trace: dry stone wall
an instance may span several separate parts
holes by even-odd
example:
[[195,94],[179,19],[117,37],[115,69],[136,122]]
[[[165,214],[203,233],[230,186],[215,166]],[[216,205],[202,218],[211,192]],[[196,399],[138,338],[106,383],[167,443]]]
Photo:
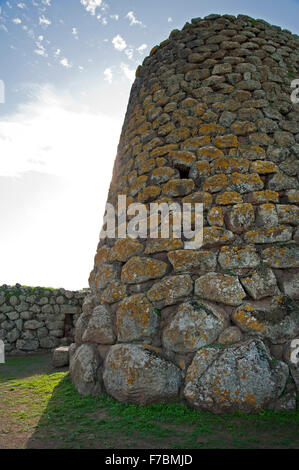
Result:
[[264,408],[293,409],[296,405],[296,386],[298,391],[298,367],[291,361],[293,340],[299,337],[298,208],[299,105],[291,101],[291,81],[299,77],[299,37],[286,30],[246,16],[211,15],[203,19],[195,18],[180,31],[174,30],[166,41],[155,47],[137,70],[119,143],[108,200],[116,208],[119,195],[127,195],[127,204],[138,202],[148,205],[152,202],[204,203],[203,245],[200,249],[187,250],[185,238],[109,238],[100,241],[90,277],[91,295],[86,298],[76,329],[76,341],[71,347],[70,373],[75,386],[83,394],[107,392],[120,401],[143,404],[181,399],[196,408],[219,412],[236,410],[255,412]]
[[87,290],[77,291],[70,291],[63,289],[51,289],[36,287],[25,287],[20,285],[12,286],[5,285],[0,287],[0,339],[4,340],[5,348],[5,352],[10,354],[31,352],[39,350],[50,350],[61,345],[67,345],[74,341],[74,332],[75,324],[82,311],[82,304],[87,294]]

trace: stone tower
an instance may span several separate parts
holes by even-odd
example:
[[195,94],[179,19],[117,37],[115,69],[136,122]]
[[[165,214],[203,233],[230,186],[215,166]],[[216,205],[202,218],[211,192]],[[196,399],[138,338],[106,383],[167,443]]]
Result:
[[121,135],[107,202],[117,207],[119,195],[126,196],[126,204],[143,203],[148,208],[152,202],[203,203],[203,245],[198,249],[186,249],[186,238],[115,237],[100,240],[90,278],[91,295],[87,298],[76,326],[76,343],[71,346],[70,374],[77,390],[83,394],[107,392],[119,401],[142,404],[179,400],[199,409],[221,412],[236,411],[255,412],[264,408],[293,409],[296,405],[296,391],[299,387],[296,347],[299,342],[298,279],[298,205],[299,107],[294,80],[299,77],[299,37],[279,27],[242,15],[211,15],[203,19],[196,18],[155,47],[137,70]]

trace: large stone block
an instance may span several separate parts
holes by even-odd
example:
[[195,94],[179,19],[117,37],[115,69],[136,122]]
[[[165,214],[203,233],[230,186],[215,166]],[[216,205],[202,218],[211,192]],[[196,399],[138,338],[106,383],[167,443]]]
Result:
[[206,302],[194,301],[181,304],[175,316],[163,331],[162,341],[165,348],[174,352],[184,354],[195,352],[202,347],[210,344],[216,341],[219,335],[225,328],[227,321],[225,315],[216,306]]
[[120,344],[112,346],[107,356],[105,364],[105,369],[103,377],[106,390],[113,397],[122,402],[143,405],[151,403],[159,403],[168,402],[177,399],[182,378],[180,370],[172,363],[163,359],[151,350],[147,350],[144,346],[129,344]]
[[278,399],[284,389],[289,374],[288,367],[285,363],[278,361],[274,364],[271,356],[262,341],[252,339],[240,344],[222,348],[203,348],[197,352],[187,372],[185,381],[184,396],[191,406],[201,410],[207,410],[216,413],[241,411],[246,413],[251,412],[257,413],[274,401]]

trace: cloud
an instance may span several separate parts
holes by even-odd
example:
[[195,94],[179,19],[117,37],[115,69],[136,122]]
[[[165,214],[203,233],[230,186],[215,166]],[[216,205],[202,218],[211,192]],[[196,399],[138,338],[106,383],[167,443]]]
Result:
[[[36,45],[37,49],[34,50],[34,53],[41,56],[46,57],[48,57],[48,55],[45,48],[41,43],[40,41],[36,41]],[[39,40],[43,40],[43,36],[39,36]]]
[[11,21],[15,24],[21,24],[22,22],[20,18],[15,18]]
[[125,53],[130,60],[134,59],[133,58],[134,50],[131,48],[127,48],[126,50],[125,48]]
[[17,7],[22,9],[26,8],[26,5],[23,3],[19,3],[18,2]]
[[80,2],[83,6],[87,12],[88,12],[93,16],[95,15],[96,9],[100,7],[102,4],[102,0],[80,0]]
[[2,24],[1,26],[0,24],[0,30],[2,30],[6,32],[8,32],[8,30],[6,26]]
[[47,19],[43,14],[40,18],[39,16],[39,24],[46,27],[50,25],[51,25],[51,20]]
[[127,46],[127,45],[124,39],[118,34],[118,35],[113,38],[112,42],[113,44],[115,49],[119,51],[123,51]]
[[146,45],[148,44],[143,44],[137,48],[137,51],[141,54],[143,53],[148,46]]
[[172,17],[169,17],[168,20],[169,23],[173,22],[173,21]]
[[[62,176],[68,176],[70,172],[79,177],[83,170],[92,177],[96,166],[99,176],[102,171],[101,166],[102,162],[99,156],[99,150],[109,154],[112,166],[114,158],[111,149],[107,152],[107,147],[111,146],[111,141],[117,143],[119,134],[120,122],[117,121],[117,129],[115,129],[115,120],[102,114],[89,112],[83,107],[69,94],[58,93],[52,85],[48,84],[43,86],[37,86],[32,89],[33,101],[20,106],[17,113],[6,118],[2,118],[0,122],[0,138],[1,154],[6,156],[0,159],[0,176],[16,177],[27,171],[35,171]],[[99,141],[99,129],[101,129],[101,141]]]
[[112,83],[113,77],[112,69],[110,68],[106,68],[104,71],[104,78],[105,76],[104,80],[108,82],[110,84]]
[[78,34],[77,28],[75,27],[73,27],[72,30],[72,34],[77,41],[79,39]]
[[130,11],[126,16],[130,21],[130,26],[139,24],[139,25],[143,26],[143,23],[136,18],[133,11]]
[[67,58],[64,58],[60,60],[60,64],[64,67],[67,68],[71,68],[72,66],[69,62]]
[[54,54],[57,56],[59,56],[61,53],[61,49],[58,48],[58,50],[57,48]]
[[[116,148],[121,128],[122,117],[118,120],[98,112],[90,112],[83,104],[79,105],[78,96],[58,93],[52,86],[48,85],[36,90],[35,97],[30,103],[21,106],[15,114],[1,119],[0,124],[0,207],[1,217],[0,252],[1,265],[0,284],[20,282],[27,285],[41,285],[73,289],[85,287],[92,265],[111,177]],[[77,258],[74,265],[74,252]]]
[[117,14],[113,15],[110,15],[110,18],[116,20],[116,21],[119,19],[119,15]]
[[121,69],[125,76],[131,82],[133,82],[135,79],[135,71],[134,69],[130,69],[127,64],[121,63]]
[[47,6],[51,6],[51,0],[42,0],[42,3]]

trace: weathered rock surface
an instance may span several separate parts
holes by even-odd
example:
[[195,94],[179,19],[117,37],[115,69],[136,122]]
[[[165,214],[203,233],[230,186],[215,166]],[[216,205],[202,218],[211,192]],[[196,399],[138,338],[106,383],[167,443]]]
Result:
[[181,372],[175,365],[167,361],[140,345],[124,344],[119,344],[111,347],[106,359],[104,375],[103,377],[106,390],[113,397],[121,402],[134,403],[141,405],[145,405],[151,403],[159,403],[168,402],[178,398],[179,389],[181,382]]
[[216,273],[208,273],[195,281],[195,295],[204,299],[211,300],[233,306],[238,305],[242,303],[242,299],[246,297],[246,294],[243,289],[238,279],[238,277]]
[[197,352],[187,372],[184,391],[184,396],[191,406],[203,410],[208,410],[215,413],[239,411],[247,412],[257,412],[279,398],[284,388],[289,374],[288,367],[285,363],[278,361],[274,364],[263,342],[259,340],[248,340],[243,343],[222,349],[214,348],[204,348]]
[[91,342],[99,344],[112,344],[115,342],[116,336],[113,330],[113,321],[112,317],[110,313],[105,307],[101,305],[96,307],[88,318],[87,326],[85,327],[84,332],[82,337],[82,341],[87,343]]
[[103,392],[101,372],[100,368],[101,362],[99,354],[95,345],[89,344],[83,344],[76,349],[76,351],[70,356],[70,375],[72,382],[80,394],[85,395],[95,395]]
[[219,311],[216,306],[206,302],[193,302],[182,303],[174,317],[164,330],[162,340],[165,348],[175,352],[184,354],[186,353],[195,352],[202,347],[212,343],[217,340],[218,336],[222,332],[226,325],[226,319],[224,314]]
[[52,359],[52,363],[55,368],[58,368],[69,365],[69,347],[67,346],[62,346],[58,348],[56,348],[53,352]]
[[123,300],[117,310],[116,315],[117,316],[116,320],[117,338],[119,342],[145,341],[150,342],[157,332],[159,324],[159,317],[154,308],[144,294],[137,294]]
[[257,336],[268,339],[275,344],[281,344],[299,336],[299,320],[298,311],[296,308],[292,309],[280,302],[273,301],[266,306],[257,307],[254,303],[250,302],[245,303],[237,308],[233,314],[232,319],[236,325],[240,328],[242,332],[250,335],[251,336]]

